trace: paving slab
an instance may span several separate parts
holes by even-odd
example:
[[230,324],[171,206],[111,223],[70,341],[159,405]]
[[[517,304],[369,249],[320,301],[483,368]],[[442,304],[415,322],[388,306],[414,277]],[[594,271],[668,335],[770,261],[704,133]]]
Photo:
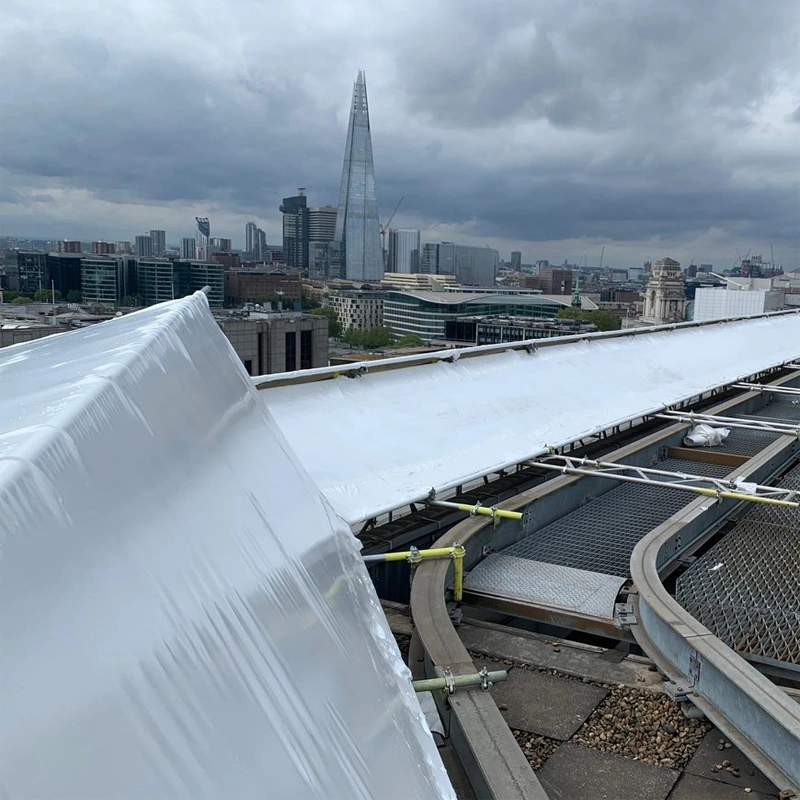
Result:
[[[653,766],[619,756],[590,749],[567,741],[548,760],[537,775],[551,800],[655,800],[666,800],[680,773],[674,770]],[[692,800],[702,800],[700,796]]]
[[[778,796],[778,789],[734,746],[718,751],[721,740],[728,742],[727,738],[716,728],[712,728],[705,736],[695,754],[686,766],[684,772],[717,782],[731,785],[742,788],[747,787],[770,796]],[[739,770],[740,776],[738,779],[724,769],[716,773],[712,772],[712,766],[720,764],[725,760],[730,761],[731,765]]]
[[743,786],[739,787],[729,784],[686,773],[681,778],[666,800],[774,800],[778,794],[768,794],[754,790],[750,793],[746,793]]
[[505,705],[507,709],[500,709],[509,726],[562,741],[570,738],[608,693],[607,689],[573,680],[535,671],[509,667],[490,660],[479,659],[475,662],[479,669],[484,665],[489,669],[509,669],[509,680],[493,685],[492,695],[499,707]]
[[474,622],[467,622],[458,629],[459,635],[467,648],[497,655],[503,658],[527,661],[540,666],[602,683],[616,684],[623,683],[640,688],[650,688],[660,691],[662,679],[658,672],[650,671],[647,664],[626,659],[617,665],[602,658],[603,650],[573,647],[567,642],[560,642],[556,651],[548,639],[520,632],[513,634],[490,624]]

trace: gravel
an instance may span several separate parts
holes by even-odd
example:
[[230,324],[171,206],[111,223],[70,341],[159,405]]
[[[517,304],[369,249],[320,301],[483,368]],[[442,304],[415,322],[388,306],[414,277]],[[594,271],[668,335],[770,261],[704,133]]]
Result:
[[544,764],[547,759],[554,753],[561,743],[557,740],[516,729],[511,730],[522,751],[534,771],[538,771]]
[[704,720],[686,718],[678,705],[665,695],[646,690],[635,689],[621,684],[612,688],[609,694],[573,736],[572,741],[585,746],[631,758],[653,765],[679,769],[683,768],[695,753],[704,736],[711,726]]
[[409,651],[411,636],[406,634],[394,633],[394,636],[404,662],[408,664]]

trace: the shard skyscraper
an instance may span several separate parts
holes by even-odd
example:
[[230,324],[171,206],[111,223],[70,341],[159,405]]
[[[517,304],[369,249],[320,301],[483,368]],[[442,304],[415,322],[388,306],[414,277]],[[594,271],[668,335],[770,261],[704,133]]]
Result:
[[367,96],[364,72],[359,71],[354,87],[348,128],[341,183],[335,237],[335,248],[342,277],[351,280],[373,281],[383,279],[383,268],[378,213],[375,193],[374,170]]

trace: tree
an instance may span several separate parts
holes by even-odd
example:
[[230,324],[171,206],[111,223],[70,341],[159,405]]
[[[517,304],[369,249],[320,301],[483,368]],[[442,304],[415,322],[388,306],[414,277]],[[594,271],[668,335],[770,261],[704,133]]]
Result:
[[13,299],[11,303],[20,305],[25,304],[29,304],[33,302],[30,298],[20,295]]
[[393,343],[392,347],[397,348],[407,348],[420,347],[424,345],[423,339],[416,333],[409,333],[411,334],[406,334]]
[[142,299],[140,295],[136,294],[137,295],[128,295],[123,298],[122,305],[128,307],[137,307],[142,305]]
[[392,345],[394,341],[394,333],[390,328],[382,326],[375,327],[363,332],[363,345],[371,349],[379,349],[388,347]]
[[329,335],[331,338],[338,339],[342,336],[342,327],[336,310],[329,306],[322,306],[312,310],[310,313],[326,317],[329,322]]
[[558,313],[557,318],[562,319],[568,319],[588,322],[597,326],[598,330],[603,331],[617,330],[621,328],[621,321],[609,311],[601,310],[589,310],[569,307],[571,308],[562,308]]
[[67,302],[75,304],[81,303],[82,299],[82,293],[78,290],[72,290],[67,293],[66,298]]
[[21,296],[19,292],[15,290],[6,290],[2,292],[3,296],[3,302],[11,303],[17,298]]
[[319,308],[321,304],[316,300],[312,298],[302,294],[301,301],[301,305],[303,310],[308,311],[313,310]]
[[61,293],[57,290],[54,292],[44,288],[36,291],[33,298],[35,302],[50,302],[53,297],[57,300],[61,300]]

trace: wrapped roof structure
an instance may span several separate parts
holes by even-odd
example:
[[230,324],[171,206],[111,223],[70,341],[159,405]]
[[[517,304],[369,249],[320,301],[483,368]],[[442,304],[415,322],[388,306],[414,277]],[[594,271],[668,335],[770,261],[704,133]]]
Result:
[[[550,447],[561,446],[688,399],[709,390],[800,357],[800,313],[792,312],[700,325],[679,325],[666,329],[641,329],[612,336],[592,334],[577,341],[555,341],[531,351],[495,346],[459,351],[350,365],[349,370],[364,372],[358,377],[292,383],[281,375],[255,379],[263,388],[260,395],[306,469],[339,514],[353,524],[426,497],[431,489],[445,490],[546,453]],[[314,371],[319,379],[344,370],[338,368],[303,372],[306,381]],[[479,350],[477,357],[462,357]]]
[[206,297],[202,293],[82,330],[0,350],[0,797],[105,798],[450,798],[455,797],[349,528],[335,515],[301,466],[208,309]]

